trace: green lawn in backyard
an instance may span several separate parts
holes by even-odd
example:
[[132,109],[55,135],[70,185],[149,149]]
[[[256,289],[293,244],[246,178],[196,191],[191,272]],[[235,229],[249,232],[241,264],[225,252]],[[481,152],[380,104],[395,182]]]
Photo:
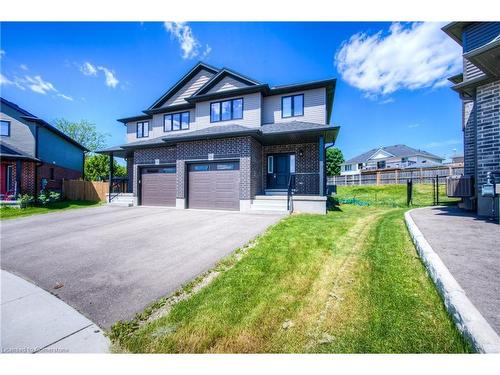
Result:
[[[390,185],[378,185],[380,186],[368,185],[338,186],[335,197],[341,202],[345,202],[354,199],[362,204],[365,203],[376,206],[399,207],[406,207],[407,197],[406,184],[394,184]],[[432,184],[419,184],[415,183],[413,186],[413,198],[412,207],[428,206],[433,204],[433,188]],[[446,195],[446,190],[445,186],[441,184],[439,191],[439,204],[454,204],[460,201],[456,198],[448,198]]]
[[205,287],[173,306],[169,312],[146,319],[153,309],[149,309],[133,321],[116,324],[110,332],[116,351],[179,353],[249,353],[451,353],[461,353],[469,350],[446,312],[442,302],[418,257],[406,229],[403,218],[404,209],[381,207],[363,207],[342,204],[340,208],[325,215],[293,215],[284,219],[261,236],[249,250],[236,262],[235,255],[221,263],[232,265]]
[[52,212],[57,212],[70,209],[75,209],[87,207],[94,206],[101,204],[100,202],[87,201],[71,200],[62,201],[51,203],[44,207],[33,206],[25,208],[17,208],[1,206],[0,209],[0,220],[10,219],[34,215],[37,214],[44,214]]

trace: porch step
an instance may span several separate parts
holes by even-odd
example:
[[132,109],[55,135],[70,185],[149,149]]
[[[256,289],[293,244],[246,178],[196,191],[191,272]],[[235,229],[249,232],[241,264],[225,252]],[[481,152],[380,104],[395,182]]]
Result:
[[287,194],[287,189],[265,189],[265,195],[270,196],[286,196]]
[[286,212],[288,211],[287,206],[287,201],[286,196],[256,196],[251,203],[251,210],[264,211],[271,211]]
[[126,206],[130,207],[134,205],[134,197],[132,193],[119,193],[118,195],[112,194],[112,200],[113,201],[109,202],[109,194],[107,194],[107,199],[109,203],[107,204],[118,206]]

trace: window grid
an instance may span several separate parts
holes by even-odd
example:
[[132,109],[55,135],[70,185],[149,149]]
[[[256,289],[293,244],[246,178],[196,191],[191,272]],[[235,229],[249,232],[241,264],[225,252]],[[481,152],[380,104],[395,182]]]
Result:
[[[210,103],[210,122],[212,123],[239,119],[243,119],[243,98],[238,98],[224,101]],[[223,112],[224,105],[229,112]],[[239,102],[241,104],[238,106]],[[236,111],[234,110],[236,106]]]
[[164,124],[163,126],[164,132],[183,130],[189,129],[190,121],[190,112],[189,111],[185,112],[182,112],[164,115]]

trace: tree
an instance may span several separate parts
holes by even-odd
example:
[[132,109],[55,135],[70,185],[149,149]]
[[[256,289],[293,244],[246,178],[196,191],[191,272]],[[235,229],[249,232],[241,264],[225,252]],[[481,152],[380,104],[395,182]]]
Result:
[[[93,154],[91,155],[87,155],[85,159],[85,180],[94,181],[98,180],[107,179],[109,175],[109,156],[105,155],[97,154]],[[114,176],[119,177],[123,177],[127,176],[127,171],[125,167],[118,164],[116,160],[114,160]]]
[[95,152],[96,150],[103,149],[106,145],[106,139],[110,135],[107,133],[98,132],[96,125],[86,120],[81,120],[78,122],[72,122],[62,118],[55,121],[55,126],[60,130],[73,139],[85,147],[91,152]]
[[326,163],[327,175],[329,176],[340,175],[340,165],[344,162],[344,158],[341,150],[335,147],[332,147],[327,149],[326,159]]

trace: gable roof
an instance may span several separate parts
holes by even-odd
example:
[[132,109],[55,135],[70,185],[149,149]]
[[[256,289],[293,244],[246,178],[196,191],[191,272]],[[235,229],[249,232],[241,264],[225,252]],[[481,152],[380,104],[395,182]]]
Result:
[[4,159],[21,159],[28,160],[39,161],[39,159],[33,157],[24,152],[21,151],[13,147],[2,142],[1,144],[0,142],[0,157]]
[[396,157],[407,157],[411,156],[420,155],[438,159],[445,160],[438,156],[423,150],[417,149],[401,144],[398,145],[388,146],[377,148],[372,149],[364,153],[350,159],[344,162],[343,164],[366,163],[373,156],[379,151],[382,150]]
[[[171,88],[151,106],[146,110],[142,111],[146,116],[142,114],[128,117],[116,120],[124,124],[128,122],[150,119],[152,115],[162,113],[178,111],[193,108],[196,102],[205,101],[259,92],[264,96],[278,95],[319,88],[326,88],[326,102],[327,120],[330,120],[335,92],[336,84],[336,79],[326,79],[285,85],[271,86],[253,79],[227,68],[218,69],[202,62],[199,62]],[[197,74],[204,69],[215,75],[190,96],[184,97],[185,103],[163,107],[161,106],[172,97]],[[209,90],[226,77],[230,77],[238,81],[243,83],[248,86],[217,92],[209,92]]]
[[53,133],[59,136],[70,143],[85,151],[89,151],[88,149],[63,132],[58,129],[45,121],[32,114],[26,110],[20,107],[16,104],[9,101],[1,97],[0,98],[1,105],[5,105],[10,107],[23,115],[19,116],[25,120],[34,122],[44,127]]
[[218,83],[228,76],[248,86],[262,85],[259,81],[254,80],[241,74],[227,68],[222,68],[218,73],[202,86],[199,90],[194,93],[191,97],[194,97],[205,94]]
[[206,70],[214,74],[218,73],[219,71],[218,69],[202,62],[198,62],[195,66],[178,81],[164,94],[151,105],[148,110],[156,109],[160,107],[170,98],[178,91],[190,80],[197,74],[202,70]]

